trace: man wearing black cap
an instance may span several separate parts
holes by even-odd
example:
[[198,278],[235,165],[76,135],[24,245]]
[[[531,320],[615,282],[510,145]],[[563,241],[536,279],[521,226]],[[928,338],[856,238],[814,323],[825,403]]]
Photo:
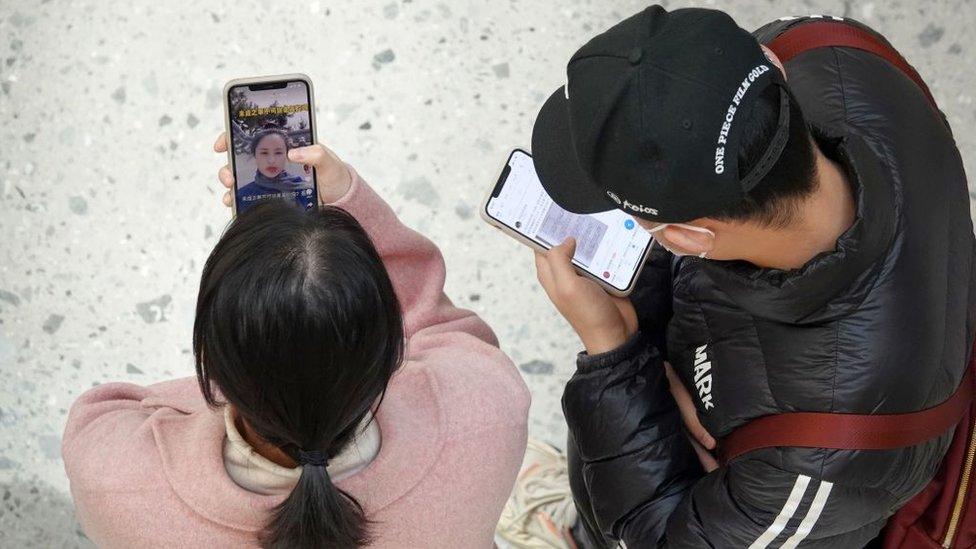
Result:
[[[562,399],[571,437],[568,444],[571,482],[586,544],[605,546],[621,541],[630,547],[861,547],[877,536],[889,516],[930,481],[950,441],[952,430],[921,444],[894,450],[863,451],[776,447],[752,451],[717,469],[706,454],[701,463],[682,426],[682,411],[694,437],[712,449],[715,443],[698,423],[719,439],[754,418],[794,411],[885,414],[912,412],[941,404],[960,384],[972,345],[976,306],[973,233],[965,174],[947,122],[907,74],[875,53],[851,47],[819,47],[794,56],[783,69],[759,44],[814,18],[786,18],[748,34],[722,12],[700,9],[665,10],[654,5],[584,44],[568,63],[568,83],[552,95],[538,115],[532,141],[538,175],[554,200],[565,209],[584,214],[617,207],[635,216],[658,242],[631,300],[613,298],[571,269],[572,240],[537,257],[539,281],[586,346]],[[677,405],[669,390],[665,360],[673,366]],[[843,23],[873,33],[856,22]]]

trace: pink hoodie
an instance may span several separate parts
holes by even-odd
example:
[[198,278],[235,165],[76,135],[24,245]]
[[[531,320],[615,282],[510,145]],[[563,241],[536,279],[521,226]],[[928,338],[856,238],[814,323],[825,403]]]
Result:
[[[389,207],[354,173],[351,190],[336,203],[357,218],[372,238],[392,279],[403,309],[407,341],[406,361],[393,378],[377,415],[382,437],[380,453],[364,470],[337,483],[361,503],[374,524],[375,548],[448,548],[491,547],[494,527],[514,482],[526,444],[529,394],[513,363],[499,350],[491,329],[474,313],[454,307],[442,291],[446,272],[440,252],[429,240],[401,224]],[[209,549],[256,546],[256,536],[282,497],[261,495],[241,489],[225,472],[222,452],[225,430],[222,411],[207,408],[193,377],[143,387],[126,383],[103,384],[87,392],[72,406],[63,438],[63,458],[78,516],[86,535],[101,547],[205,547]]]

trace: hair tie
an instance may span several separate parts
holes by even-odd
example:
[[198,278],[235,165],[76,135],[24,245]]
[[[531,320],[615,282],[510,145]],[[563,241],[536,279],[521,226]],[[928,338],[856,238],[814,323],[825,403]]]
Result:
[[328,464],[328,459],[325,453],[318,451],[306,451],[299,448],[298,457],[298,463],[302,465],[309,465],[326,467]]

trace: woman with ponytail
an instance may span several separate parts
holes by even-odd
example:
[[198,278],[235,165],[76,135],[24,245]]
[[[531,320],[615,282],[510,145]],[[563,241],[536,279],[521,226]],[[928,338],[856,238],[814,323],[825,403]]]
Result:
[[[193,334],[196,375],[144,387],[125,383],[102,384],[82,395],[71,409],[62,450],[80,523],[88,537],[102,547],[432,548],[491,547],[493,530],[517,473],[525,445],[528,393],[515,368],[499,349],[490,328],[473,313],[454,307],[443,293],[444,262],[433,243],[406,227],[356,173],[320,144],[289,151],[289,159],[316,168],[322,206],[308,213],[285,201],[260,204],[235,218],[208,258],[201,277]],[[219,174],[224,186],[234,188],[229,168]],[[227,145],[222,135],[215,148],[221,153]]]

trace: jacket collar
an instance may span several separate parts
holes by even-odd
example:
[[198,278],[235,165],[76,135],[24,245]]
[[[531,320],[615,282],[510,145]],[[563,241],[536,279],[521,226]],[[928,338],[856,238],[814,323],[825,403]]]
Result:
[[828,130],[814,128],[814,133],[825,146],[836,150],[841,163],[846,167],[854,190],[856,205],[856,216],[853,225],[839,237],[834,251],[819,254],[798,269],[788,271],[756,267],[746,262],[702,261],[702,271],[738,305],[758,317],[793,324],[817,323],[833,320],[844,316],[859,306],[876,280],[888,251],[894,242],[901,206],[894,176],[881,157],[861,136],[854,134],[830,134]]
[[[179,498],[199,515],[223,526],[250,532],[259,532],[264,528],[273,510],[286,496],[256,494],[243,489],[227,475],[223,459],[223,443],[226,431],[222,410],[212,410],[205,407],[173,408],[173,413],[152,415],[152,428],[166,479]],[[376,416],[382,438],[379,454],[365,469],[337,483],[338,487],[354,496],[368,513],[375,513],[395,501],[419,483],[435,463],[444,443],[445,416],[433,376],[425,369],[407,362],[393,378]]]

